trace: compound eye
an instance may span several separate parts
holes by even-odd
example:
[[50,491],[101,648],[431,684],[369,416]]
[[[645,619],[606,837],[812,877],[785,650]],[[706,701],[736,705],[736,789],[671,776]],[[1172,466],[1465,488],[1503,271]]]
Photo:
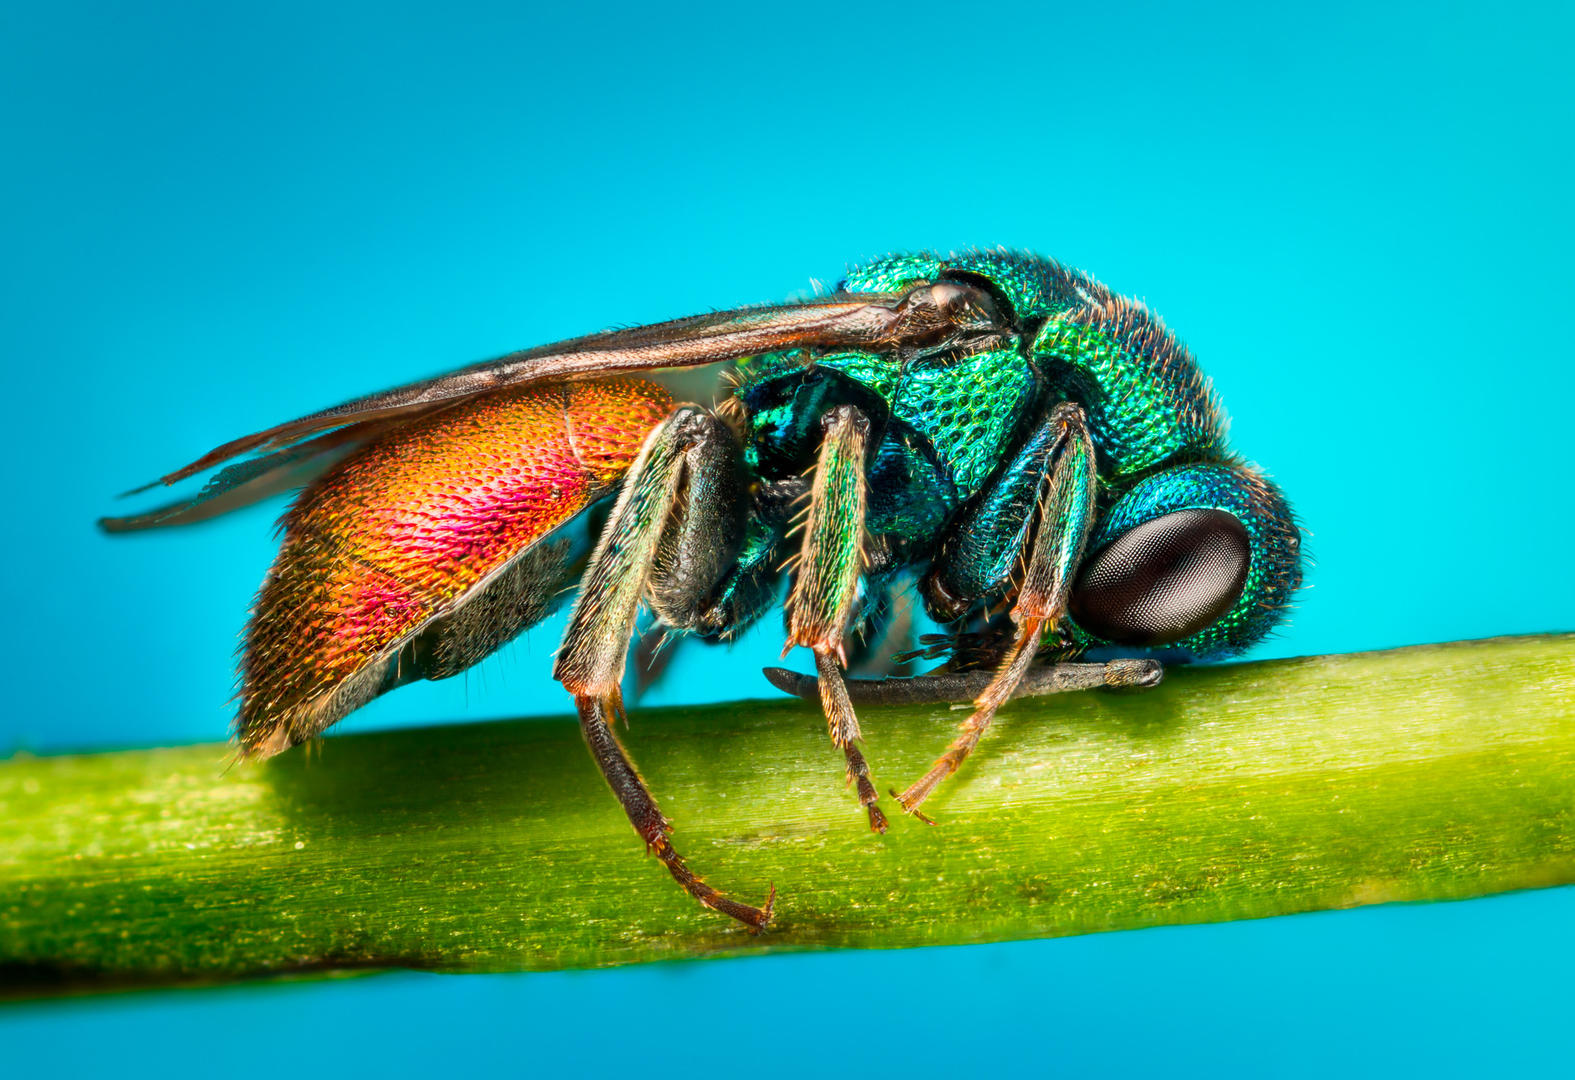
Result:
[[1230,610],[1242,593],[1250,562],[1250,548],[1245,526],[1232,514],[1218,510],[1191,509],[1170,513],[1135,526],[1085,561],[1073,590],[1069,609],[1079,625],[1112,643],[1150,648],[1175,643],[1202,631]]

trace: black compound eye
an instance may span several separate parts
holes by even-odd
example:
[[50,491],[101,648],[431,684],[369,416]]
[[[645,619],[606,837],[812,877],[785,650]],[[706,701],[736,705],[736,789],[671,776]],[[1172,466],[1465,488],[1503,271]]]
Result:
[[1170,513],[1134,527],[1084,561],[1069,603],[1073,617],[1087,630],[1117,644],[1146,647],[1171,644],[1200,632],[1230,610],[1241,594],[1250,564],[1250,546],[1245,528],[1236,517],[1224,511],[1196,509]]

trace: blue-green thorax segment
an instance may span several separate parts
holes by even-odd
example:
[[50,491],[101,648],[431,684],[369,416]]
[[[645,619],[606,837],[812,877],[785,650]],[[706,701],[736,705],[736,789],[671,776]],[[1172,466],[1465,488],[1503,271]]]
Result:
[[1188,350],[1144,306],[1114,296],[1102,304],[1080,308],[1051,318],[1039,330],[1032,349],[1035,360],[1064,396],[1084,406],[1092,438],[1103,454],[1106,478],[1116,482],[1143,474],[1174,458],[1208,458],[1226,454],[1226,419],[1208,383]]
[[1222,457],[1226,454],[1226,416],[1189,350],[1144,305],[1119,296],[1088,276],[1041,257],[1002,252],[977,252],[946,258],[925,254],[891,257],[851,271],[844,287],[853,292],[901,291],[922,282],[951,278],[986,285],[1010,311],[1028,339],[1033,364],[1045,377],[1051,399],[1082,404],[1106,479],[1115,483],[1142,475],[1170,459]]
[[[808,467],[818,417],[838,400],[849,398],[875,412],[884,433],[874,455],[869,523],[872,530],[916,541],[937,530],[956,508],[979,492],[1000,464],[1013,454],[1031,418],[1044,404],[1046,386],[1026,352],[1026,339],[1014,338],[972,355],[912,357],[864,352],[835,353],[818,357],[810,369],[799,354],[769,354],[741,366],[744,383],[739,392],[748,420],[746,455],[763,475]],[[839,288],[851,293],[901,292],[923,283],[951,279],[983,285],[994,294],[1018,326],[1028,328],[1083,304],[1086,279],[1046,259],[1002,253],[972,253],[946,259],[924,254],[888,257],[852,271]]]
[[818,437],[818,417],[839,401],[850,401],[869,411],[882,432],[871,467],[868,524],[870,532],[891,537],[901,549],[932,542],[956,509],[979,491],[1004,459],[1012,453],[1023,425],[1037,404],[1041,388],[1032,366],[1015,346],[955,358],[921,359],[904,365],[897,357],[855,352],[822,356],[808,369],[799,356],[776,354],[758,358],[743,367],[745,381],[738,394],[746,409],[746,459],[759,475],[770,477],[803,469]]
[[839,287],[853,293],[903,292],[926,281],[963,280],[986,286],[1021,325],[1030,325],[1078,305],[1089,288],[1102,288],[1084,275],[1039,256],[1000,251],[966,252],[945,258],[925,253],[891,256],[851,270]]

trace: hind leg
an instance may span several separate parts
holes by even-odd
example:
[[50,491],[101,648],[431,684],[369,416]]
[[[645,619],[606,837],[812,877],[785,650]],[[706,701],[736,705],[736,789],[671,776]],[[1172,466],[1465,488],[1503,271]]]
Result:
[[759,908],[730,899],[697,878],[669,841],[670,825],[611,730],[609,721],[622,714],[621,684],[638,607],[661,556],[684,535],[684,520],[704,520],[714,507],[700,508],[691,496],[725,480],[721,470],[734,468],[731,431],[707,411],[686,405],[654,431],[624,481],[617,503],[594,551],[571,616],[553,675],[574,695],[588,747],[636,831],[684,889],[704,905],[758,929],[772,918],[772,898]]

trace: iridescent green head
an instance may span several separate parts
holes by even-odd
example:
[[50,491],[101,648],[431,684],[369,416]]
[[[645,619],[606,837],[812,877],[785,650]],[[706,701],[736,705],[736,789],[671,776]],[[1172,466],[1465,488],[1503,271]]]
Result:
[[1280,490],[1255,470],[1239,464],[1205,464],[1168,468],[1137,484],[1102,513],[1074,584],[1070,607],[1071,629],[1083,652],[1088,649],[1155,650],[1201,661],[1239,653],[1263,638],[1278,623],[1301,580],[1300,532]]

